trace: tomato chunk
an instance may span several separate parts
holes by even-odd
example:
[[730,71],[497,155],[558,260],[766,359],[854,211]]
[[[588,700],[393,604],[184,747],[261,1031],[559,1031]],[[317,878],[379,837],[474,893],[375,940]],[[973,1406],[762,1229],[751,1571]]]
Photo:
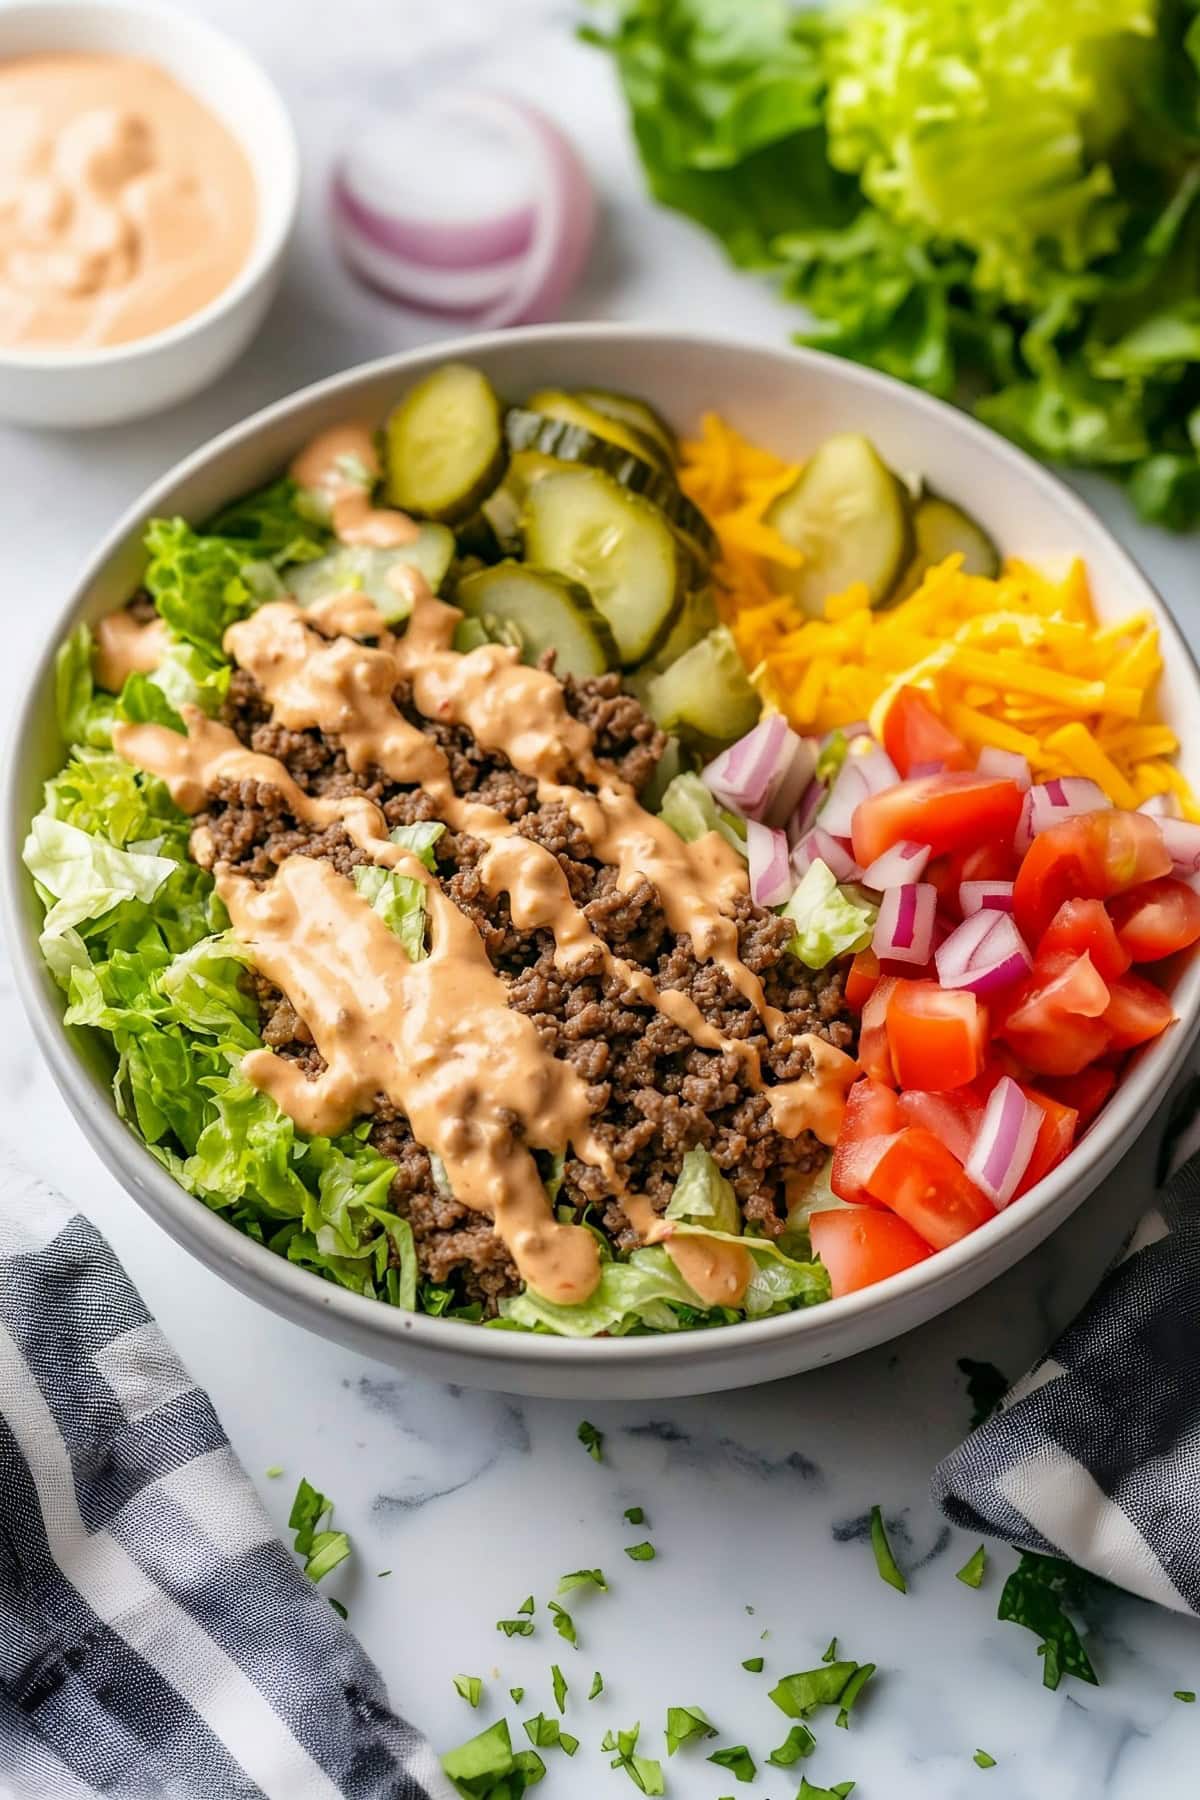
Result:
[[1056,913],[1037,947],[1039,960],[1058,952],[1067,952],[1075,956],[1086,954],[1103,981],[1108,982],[1127,971],[1132,959],[1121,943],[1108,913],[1100,900],[1075,898],[1065,901]]
[[1017,1053],[1030,1070],[1043,1075],[1074,1075],[1102,1055],[1109,1048],[1109,1031],[1105,1018],[1110,992],[1086,953],[1077,957],[1066,950],[1039,956],[1031,973],[1004,996],[999,1009],[998,1033]]
[[902,777],[908,777],[915,765],[941,762],[948,770],[970,769],[974,760],[965,745],[936,713],[923,693],[915,687],[906,686],[899,689],[888,708],[883,725],[884,747]]
[[1029,1163],[1013,1197],[1023,1195],[1063,1160],[1073,1146],[1078,1122],[1078,1113],[1073,1107],[1054,1098],[1039,1089],[1023,1086],[1023,1093],[1041,1109],[1043,1118]]
[[813,1250],[828,1270],[834,1298],[873,1284],[929,1258],[931,1249],[901,1218],[889,1212],[868,1208],[820,1211],[811,1215],[809,1229]]
[[1102,1020],[1109,1037],[1108,1047],[1114,1051],[1128,1050],[1161,1034],[1175,1017],[1171,1000],[1162,990],[1143,977],[1130,973],[1119,978],[1111,987],[1109,1003]]
[[1108,899],[1170,872],[1172,864],[1157,823],[1147,815],[1110,809],[1086,814],[1050,828],[1035,838],[1015,878],[1013,901],[1016,922],[1027,943],[1038,944],[1065,901],[1075,898]]
[[891,1138],[905,1125],[895,1095],[889,1087],[868,1077],[854,1083],[848,1093],[830,1175],[830,1187],[840,1199],[853,1203],[874,1205],[867,1184],[869,1177]]
[[858,1052],[858,1061],[865,1074],[880,1082],[895,1085],[896,1078],[886,1026],[887,1015],[890,998],[897,984],[897,977],[885,976],[878,983],[864,1005],[861,1018]]
[[1110,903],[1111,922],[1121,945],[1133,962],[1157,961],[1200,941],[1200,896],[1184,882],[1170,877],[1161,877],[1120,895]]
[[897,981],[887,1003],[887,1036],[897,1083],[901,1089],[919,1089],[937,1092],[955,1088],[973,1080],[983,1065],[987,1032],[987,1011],[968,990],[947,990],[930,981]]
[[984,1116],[987,1097],[980,1092],[980,1083],[974,1082],[965,1086],[941,1092],[916,1089],[905,1090],[898,1097],[901,1114],[906,1122],[923,1127],[942,1142],[960,1162],[965,1163]]
[[1111,1096],[1117,1084],[1117,1072],[1109,1067],[1093,1065],[1072,1076],[1063,1077],[1045,1085],[1037,1097],[1042,1098],[1047,1087],[1059,1101],[1076,1112],[1078,1119],[1077,1131],[1083,1131],[1098,1114]]
[[891,1139],[870,1176],[870,1192],[936,1250],[948,1247],[994,1216],[994,1208],[946,1147],[929,1130],[911,1125]]
[[845,978],[844,993],[846,1004],[853,1011],[861,1013],[879,981],[881,972],[879,959],[873,949],[866,948],[855,955]]
[[892,845],[905,839],[930,845],[935,856],[999,839],[1012,838],[1020,814],[1023,796],[1013,781],[986,777],[970,771],[953,771],[904,781],[859,803],[851,823],[855,859],[865,868]]

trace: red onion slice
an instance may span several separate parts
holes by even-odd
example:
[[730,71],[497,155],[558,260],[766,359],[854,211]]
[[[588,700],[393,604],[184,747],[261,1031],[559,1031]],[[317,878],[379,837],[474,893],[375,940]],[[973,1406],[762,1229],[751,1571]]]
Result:
[[1012,1077],[1004,1076],[996,1085],[989,1098],[980,1127],[966,1164],[966,1173],[1000,1210],[1010,1202],[1029,1165],[1043,1117],[1042,1108],[1027,1098]]
[[879,891],[920,881],[931,854],[930,846],[905,839],[893,845],[865,869],[861,878],[865,887]]
[[930,884],[917,883],[890,888],[883,894],[873,936],[873,947],[877,955],[893,960],[920,965],[928,962],[932,945],[937,899],[936,889]]
[[1200,871],[1200,824],[1169,817],[1161,817],[1159,821],[1164,846],[1172,858],[1176,871],[1185,875],[1191,875]]
[[[431,311],[468,313],[483,328],[553,318],[582,270],[594,231],[595,204],[590,182],[576,151],[556,124],[527,102],[481,90],[447,90],[366,132],[338,162],[331,190],[334,221],[342,254],[357,274],[392,297]],[[430,171],[450,168],[451,180],[436,185]],[[409,138],[420,146],[419,157],[404,148]],[[420,180],[406,181],[408,169],[420,169]]]
[[853,764],[865,780],[869,794],[876,794],[899,784],[900,776],[892,760],[883,749],[872,740],[860,737],[854,741],[847,754],[846,762]]
[[780,761],[778,778],[768,785],[768,793],[762,808],[762,816],[765,822],[775,828],[784,828],[807,792],[813,779],[816,763],[816,747],[813,739],[800,736],[788,728],[785,752]]
[[773,788],[779,785],[790,764],[789,739],[794,737],[781,713],[773,712],[764,715],[752,730],[722,752],[701,771],[701,779],[719,801],[749,818],[760,814]]
[[982,910],[1009,912],[1013,910],[1013,883],[996,880],[973,880],[960,883],[959,894],[960,910],[965,918]]
[[782,903],[791,893],[794,883],[790,865],[786,833],[750,819],[747,823],[747,849],[751,898],[759,905],[769,907]]
[[964,989],[982,997],[1010,985],[1027,974],[1032,964],[1032,958],[1011,917],[1003,911],[979,910],[968,917],[936,948],[935,959],[939,982],[943,987]]
[[859,804],[870,796],[867,782],[855,761],[847,756],[817,817],[820,825],[833,836],[847,839],[851,838],[853,815]]
[[978,755],[976,767],[979,774],[997,778],[1010,779],[1024,792],[1030,788],[1032,779],[1029,761],[1020,754],[985,745]]
[[1066,820],[1111,807],[1111,803],[1097,783],[1085,778],[1061,777],[1030,787],[1028,794],[1028,827],[1032,838]]
[[825,784],[814,776],[806,788],[787,826],[789,841],[795,846],[812,827],[826,793]]
[[802,878],[814,861],[821,860],[839,882],[858,880],[862,872],[847,847],[818,825],[808,832],[793,849],[791,856],[792,869],[797,878]]

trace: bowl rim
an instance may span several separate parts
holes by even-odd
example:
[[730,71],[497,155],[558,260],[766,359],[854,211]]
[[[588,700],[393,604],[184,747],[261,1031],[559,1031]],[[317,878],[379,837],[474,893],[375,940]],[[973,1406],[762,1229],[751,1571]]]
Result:
[[[604,321],[529,326],[444,340],[362,363],[297,390],[206,441],[158,478],[129,506],[86,561],[49,631],[10,729],[0,812],[0,924],[12,949],[15,982],[40,1047],[93,1148],[134,1197],[192,1253],[229,1280],[244,1272],[257,1290],[271,1291],[276,1308],[320,1331],[322,1317],[336,1316],[347,1332],[392,1343],[419,1342],[487,1365],[631,1368],[706,1360],[714,1345],[710,1331],[597,1339],[490,1330],[471,1323],[395,1309],[324,1280],[250,1239],[180,1186],[124,1124],[72,1045],[20,897],[28,882],[19,851],[29,821],[23,815],[21,746],[52,682],[53,657],[107,563],[167,493],[232,450],[320,400],[391,373],[399,378],[430,360],[488,354],[512,342],[553,343],[642,340],[665,346],[686,344],[707,353],[769,355],[798,377],[813,366],[869,396],[880,388],[1043,487],[1065,518],[1105,537],[1109,554],[1155,613],[1171,653],[1180,657],[1200,703],[1200,666],[1164,599],[1100,518],[1055,474],[963,411],[881,373],[819,351],[663,326]],[[971,1265],[1050,1214],[1043,1237],[1066,1218],[1135,1138],[1138,1119],[1149,1120],[1200,1030],[1200,960],[1192,968],[1190,1007],[1132,1068],[1081,1145],[1029,1195],[957,1243],[886,1281],[817,1306],[724,1328],[718,1333],[723,1359],[743,1358],[834,1325],[846,1327],[952,1283]],[[997,1271],[1020,1259],[1020,1253],[998,1263]]]
[[[296,131],[279,89],[260,62],[239,42],[205,20],[153,0],[22,0],[0,7],[0,38],[11,20],[51,14],[93,22],[126,19],[160,32],[193,39],[198,55],[237,63],[260,89],[259,106],[270,114],[270,124],[283,154],[283,165],[272,180],[278,184],[271,210],[276,221],[271,225],[264,203],[256,147],[258,127],[219,120],[234,137],[250,165],[257,189],[259,217],[251,250],[233,279],[202,308],[151,334],[120,343],[83,349],[72,348],[0,346],[0,371],[81,373],[130,365],[170,348],[229,314],[258,286],[283,251],[295,223],[300,200],[301,158]],[[161,67],[152,41],[147,47],[144,60]],[[199,100],[185,77],[171,76]],[[71,51],[70,41],[54,43],[53,48]],[[0,48],[0,63],[10,55]]]

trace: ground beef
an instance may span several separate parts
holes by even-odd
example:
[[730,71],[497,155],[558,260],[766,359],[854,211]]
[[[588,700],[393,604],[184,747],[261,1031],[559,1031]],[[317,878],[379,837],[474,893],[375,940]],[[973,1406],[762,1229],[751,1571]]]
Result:
[[[686,1151],[702,1145],[728,1177],[745,1218],[772,1236],[784,1227],[788,1175],[815,1167],[825,1152],[812,1136],[786,1139],[776,1131],[768,1097],[752,1090],[740,1057],[701,1049],[681,1030],[633,996],[600,955],[562,975],[548,931],[520,932],[513,924],[506,895],[489,896],[477,872],[484,845],[466,833],[444,832],[434,849],[443,890],[476,926],[513,1007],[530,1018],[547,1050],[569,1062],[584,1083],[595,1126],[631,1188],[665,1209]],[[424,720],[403,683],[395,693],[398,707],[445,752],[455,793],[485,802],[555,855],[593,931],[617,957],[650,971],[657,986],[684,992],[726,1037],[752,1045],[772,1080],[790,1080],[807,1072],[808,1056],[794,1040],[813,1030],[840,1047],[852,1044],[838,972],[811,973],[787,953],[790,925],[744,898],[734,907],[741,959],[760,977],[769,1003],[784,1013],[790,1033],[777,1045],[768,1040],[760,1018],[719,966],[697,961],[690,942],[672,933],[656,890],[645,878],[624,892],[563,805],[538,803],[536,784],[457,726]],[[422,1275],[490,1311],[519,1285],[516,1270],[488,1221],[444,1192],[404,1116],[380,1096],[369,1140],[397,1165],[391,1203],[412,1225]],[[304,792],[329,796],[361,791],[377,802],[392,827],[436,816],[429,795],[394,783],[376,770],[352,773],[336,738],[277,725],[254,682],[240,669],[233,675],[224,717],[244,743],[281,760]],[[293,818],[279,789],[253,781],[224,783],[199,821],[211,832],[214,857],[257,881],[266,881],[285,858],[296,853],[326,858],[343,874],[365,860],[340,826],[318,831]],[[594,734],[597,759],[640,791],[663,753],[663,736],[614,674],[562,682],[567,706]],[[568,1157],[556,1201],[564,1216],[596,1223],[622,1249],[636,1241],[628,1220],[597,1168]],[[315,1074],[323,1065],[309,1033],[287,998],[257,975],[251,977],[265,1041]]]

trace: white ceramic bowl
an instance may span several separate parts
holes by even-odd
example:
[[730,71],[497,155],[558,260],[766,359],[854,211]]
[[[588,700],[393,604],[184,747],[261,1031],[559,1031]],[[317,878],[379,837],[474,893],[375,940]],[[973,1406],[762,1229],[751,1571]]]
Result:
[[311,387],[226,433],[170,471],[136,503],[90,560],[51,634],[18,720],[8,767],[2,858],[4,923],[24,1003],[61,1089],[101,1157],[141,1205],[179,1241],[239,1288],[296,1321],[386,1362],[449,1380],[531,1394],[665,1397],[763,1382],[832,1361],[896,1336],[955,1304],[1017,1261],[1077,1207],[1130,1146],[1176,1072],[1200,1021],[1200,959],[1188,962],[1174,988],[1179,1021],[1140,1058],[1079,1148],[1035,1190],[962,1242],[886,1283],[810,1310],[715,1331],[585,1342],[504,1332],[401,1312],[337,1288],[255,1244],[177,1186],[119,1120],[112,1103],[106,1054],[91,1034],[63,1029],[63,999],[37,953],[37,902],[20,863],[20,848],[44,779],[59,767],[63,750],[54,717],[52,661],[55,646],[78,619],[93,619],[123,603],[141,575],[141,525],[152,513],[179,513],[196,519],[272,476],[311,434],[346,416],[381,417],[404,387],[450,356],[469,359],[485,370],[501,393],[517,397],[538,386],[600,386],[643,394],[684,431],[709,407],[784,456],[802,455],[830,433],[851,428],[868,433],[893,467],[921,472],[942,492],[970,509],[1005,550],[1051,565],[1078,553],[1089,566],[1099,609],[1107,619],[1146,609],[1159,617],[1165,664],[1160,706],[1183,740],[1183,765],[1193,783],[1200,782],[1200,676],[1174,621],[1134,564],[1087,508],[1047,471],[962,414],[874,373],[813,352],[752,347],[655,329],[569,324],[477,337],[379,361]]
[[47,3],[0,6],[0,60],[50,49],[135,54],[159,65],[203,102],[228,128],[248,155],[258,190],[258,227],[248,260],[229,286],[203,309],[160,332],[128,343],[86,350],[0,347],[0,417],[20,425],[79,427],[112,424],[163,409],[207,385],[240,354],[259,325],[277,288],[284,251],[295,220],[299,193],[299,156],[294,132],[280,96],[259,67],[239,45],[208,26],[179,13],[133,4]]

